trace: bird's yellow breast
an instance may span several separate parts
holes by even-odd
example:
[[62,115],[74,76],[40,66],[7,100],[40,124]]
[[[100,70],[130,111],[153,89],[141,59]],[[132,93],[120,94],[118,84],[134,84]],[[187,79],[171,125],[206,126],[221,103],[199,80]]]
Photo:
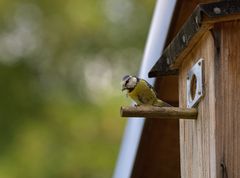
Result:
[[156,95],[153,89],[149,86],[145,80],[140,80],[132,91],[127,94],[138,104],[153,104],[157,99]]

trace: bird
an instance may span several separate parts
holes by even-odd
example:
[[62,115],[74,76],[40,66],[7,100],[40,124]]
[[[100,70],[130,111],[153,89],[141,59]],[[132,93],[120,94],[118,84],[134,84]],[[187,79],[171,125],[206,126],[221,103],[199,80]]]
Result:
[[154,89],[146,80],[137,77],[135,76],[127,75],[123,77],[121,83],[122,87],[122,91],[127,91],[127,96],[128,96],[137,104],[134,106],[146,105],[150,105],[160,107],[172,107],[169,104],[157,98],[157,97],[156,93]]

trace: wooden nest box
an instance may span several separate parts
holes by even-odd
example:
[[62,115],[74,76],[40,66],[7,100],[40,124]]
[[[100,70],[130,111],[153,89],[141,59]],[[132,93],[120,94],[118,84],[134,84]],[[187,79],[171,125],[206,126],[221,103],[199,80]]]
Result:
[[180,153],[181,177],[186,178],[207,178],[224,177],[235,178],[240,177],[240,1],[221,1],[221,2],[199,5],[185,23],[176,36],[166,48],[163,54],[154,66],[149,73],[149,77],[156,77],[168,75],[178,75],[179,89],[179,106],[185,108],[190,108],[194,107],[198,108],[198,116],[196,120],[188,120],[180,119]]
[[[166,119],[165,121],[147,120],[144,127],[143,132],[132,175],[132,177],[141,177],[141,175],[151,175],[145,177],[164,177],[201,178],[236,178],[240,177],[240,1],[222,1],[195,6],[200,1],[193,1],[194,3],[183,1],[182,5],[178,5],[179,9],[178,13],[174,15],[169,38],[168,43],[162,55],[149,73],[149,77],[157,77],[156,88],[161,99],[177,106],[179,100],[179,107],[188,109],[195,108],[199,111],[195,120],[183,119],[171,121]],[[189,4],[196,7],[194,11],[188,7]],[[151,161],[155,164],[151,167],[146,165]],[[184,18],[184,23],[179,23],[178,19],[182,22]],[[175,140],[180,138],[179,142]],[[164,173],[160,173],[161,169]],[[169,171],[167,167],[171,168]]]

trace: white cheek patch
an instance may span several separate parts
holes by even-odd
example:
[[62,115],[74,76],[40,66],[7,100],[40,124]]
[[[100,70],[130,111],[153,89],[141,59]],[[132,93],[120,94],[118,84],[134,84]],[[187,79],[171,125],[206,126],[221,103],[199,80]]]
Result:
[[128,87],[130,88],[134,88],[135,87],[137,83],[137,79],[134,77],[133,77],[129,80]]

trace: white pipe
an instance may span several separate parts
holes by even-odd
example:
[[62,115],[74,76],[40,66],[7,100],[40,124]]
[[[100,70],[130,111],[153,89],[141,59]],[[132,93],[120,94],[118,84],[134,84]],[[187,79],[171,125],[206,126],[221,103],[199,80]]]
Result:
[[[155,80],[153,78],[149,79],[148,77],[148,73],[152,67],[156,62],[160,56],[163,50],[167,36],[168,32],[175,6],[177,0],[158,0],[156,4],[152,21],[148,37],[140,70],[139,77],[147,80],[150,84],[154,84]],[[128,121],[123,138],[121,148],[116,166],[114,173],[113,178],[130,178],[135,159],[142,131],[144,124],[144,118],[132,118],[128,120]]]

